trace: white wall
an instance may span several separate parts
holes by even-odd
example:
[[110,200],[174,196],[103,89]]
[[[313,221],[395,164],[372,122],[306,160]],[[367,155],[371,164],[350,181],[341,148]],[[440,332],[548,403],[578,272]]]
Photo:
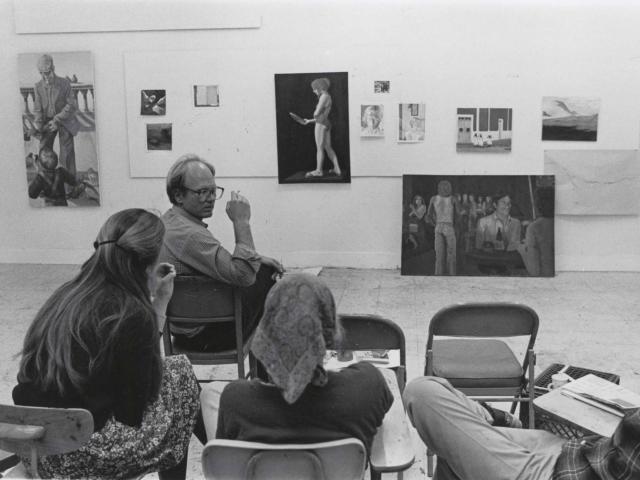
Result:
[[[264,51],[298,52],[301,68],[292,63],[289,72],[307,72],[314,63],[309,54],[319,55],[318,64],[350,73],[352,183],[348,185],[278,185],[276,178],[221,178],[218,183],[230,189],[239,189],[252,200],[254,235],[259,252],[280,258],[289,266],[325,265],[363,267],[398,267],[400,260],[401,210],[401,174],[542,174],[544,149],[637,149],[640,135],[640,7],[624,2],[564,2],[560,8],[549,2],[455,2],[363,1],[299,2],[254,1],[246,5],[262,14],[261,29],[16,35],[13,23],[13,5],[9,0],[0,0],[0,102],[4,111],[0,119],[3,159],[0,180],[0,262],[79,263],[87,257],[98,228],[113,211],[135,206],[167,209],[163,180],[129,177],[123,52],[193,49],[254,49],[257,62]],[[22,99],[18,94],[17,53],[51,51],[91,50],[95,61],[96,115],[101,181],[102,207],[95,209],[29,208],[21,130]],[[640,217],[556,217],[557,270],[640,270]],[[387,138],[380,142],[359,139],[359,104],[376,102],[379,97],[364,93],[366,85],[383,78],[392,80],[392,92],[384,104],[413,101],[426,103],[427,143],[397,146],[391,135],[394,129],[387,123]],[[456,107],[501,106],[514,108],[513,152],[507,155],[463,155],[455,153]],[[597,143],[540,142],[541,98],[546,95],[599,96],[602,100]],[[255,143],[266,145],[261,154],[276,166],[274,122],[255,134]],[[232,247],[232,231],[220,205],[209,226],[226,245]],[[274,109],[273,98],[251,98],[252,91],[246,93],[259,109]],[[78,15],[91,15],[90,2],[78,2]],[[354,51],[363,57],[352,70],[349,63]],[[359,177],[359,170],[371,172],[381,176]],[[150,5],[132,3],[132,12]]]

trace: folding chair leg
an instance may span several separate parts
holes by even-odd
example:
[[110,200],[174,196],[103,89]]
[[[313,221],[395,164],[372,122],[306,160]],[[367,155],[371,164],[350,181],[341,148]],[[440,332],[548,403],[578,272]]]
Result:
[[428,449],[427,450],[427,475],[429,478],[433,477],[434,472],[434,468],[433,461],[434,453]]
[[237,358],[237,362],[238,376],[239,379],[244,379],[245,377],[244,355],[242,350],[239,350],[239,354]]
[[374,471],[370,466],[370,476],[371,480],[381,480],[381,473],[376,471]]

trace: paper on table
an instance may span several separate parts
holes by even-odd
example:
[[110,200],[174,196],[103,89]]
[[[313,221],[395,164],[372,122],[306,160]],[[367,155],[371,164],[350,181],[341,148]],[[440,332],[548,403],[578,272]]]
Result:
[[382,368],[394,368],[400,366],[400,353],[398,349],[392,350],[375,350],[347,351],[339,358],[338,352],[331,350],[326,352],[324,365],[327,370],[339,370],[357,362],[366,361]]
[[620,412],[631,409],[640,408],[640,395],[613,383],[591,374],[589,374],[575,381],[563,386],[563,393],[572,393],[574,398],[578,396],[603,404]]
[[560,389],[562,394],[569,397],[573,398],[584,403],[588,404],[619,417],[623,417],[624,415],[621,411],[615,408],[610,407],[603,403],[592,399],[588,397],[573,392],[565,389]]

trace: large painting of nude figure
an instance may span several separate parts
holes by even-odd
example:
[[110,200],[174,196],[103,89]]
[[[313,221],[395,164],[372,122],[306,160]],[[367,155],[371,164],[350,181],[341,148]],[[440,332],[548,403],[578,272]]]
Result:
[[404,275],[514,276],[551,277],[555,275],[555,244],[554,229],[555,183],[553,175],[537,176],[469,176],[403,175],[402,259],[400,272]]
[[276,115],[279,183],[349,183],[351,178],[349,148],[348,76],[347,72],[320,72],[316,73],[275,74],[275,83]]
[[27,180],[27,191],[30,204],[35,207],[61,206],[88,207],[100,205],[98,160],[96,144],[93,63],[91,52],[22,53],[18,57],[19,92],[23,105],[22,120]]

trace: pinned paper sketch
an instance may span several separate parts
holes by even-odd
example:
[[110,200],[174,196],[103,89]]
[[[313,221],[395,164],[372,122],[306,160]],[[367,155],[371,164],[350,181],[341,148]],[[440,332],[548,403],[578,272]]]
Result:
[[640,204],[638,192],[640,192],[640,169],[637,150],[547,150],[545,154],[545,173],[555,175],[557,187],[557,215],[640,215]]
[[589,97],[542,97],[542,140],[571,141],[597,141],[598,118],[600,107],[600,99]]
[[194,85],[194,107],[218,107],[220,104],[218,85]]
[[384,137],[384,105],[361,105],[361,137]]
[[390,81],[386,80],[376,80],[378,81],[374,81],[374,93],[390,93]]
[[425,138],[425,104],[421,103],[408,103],[404,104],[400,103],[399,108],[398,141],[401,142],[422,142]]
[[348,76],[346,72],[322,72],[320,73],[275,74],[276,118],[278,158],[278,175],[280,183],[350,183],[349,129],[348,114]]
[[141,90],[141,115],[165,115],[166,111],[166,94],[165,90]]
[[506,153],[511,152],[513,115],[511,108],[458,108],[456,126],[457,130],[456,151],[461,152],[484,153]]
[[554,182],[552,176],[454,176],[404,175],[403,181],[402,253],[401,270],[402,275],[452,275],[553,276],[555,271],[554,256]]
[[20,97],[23,101],[22,128],[30,204],[35,207],[56,206],[100,206],[98,163],[96,147],[94,97],[93,66],[91,52],[60,52],[51,54],[35,53],[20,54],[18,58],[18,72],[20,84]]
[[146,124],[147,138],[147,150],[172,150],[172,124],[160,123],[162,124]]

